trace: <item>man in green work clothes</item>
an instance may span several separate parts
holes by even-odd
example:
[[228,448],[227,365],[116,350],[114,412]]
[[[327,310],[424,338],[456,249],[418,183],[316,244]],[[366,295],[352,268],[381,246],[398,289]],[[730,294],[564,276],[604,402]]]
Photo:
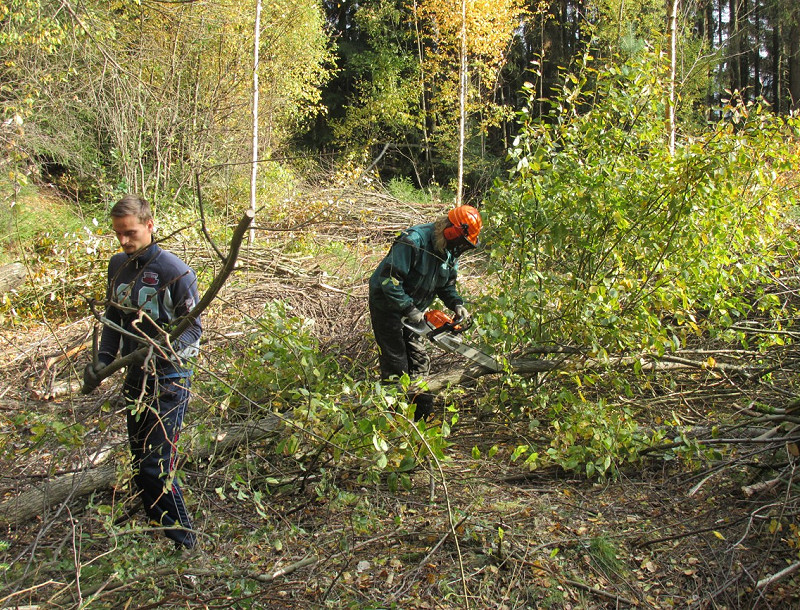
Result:
[[[480,213],[472,206],[463,205],[451,209],[448,214],[431,223],[412,226],[401,233],[372,275],[369,284],[369,305],[373,330],[378,347],[381,379],[386,380],[407,374],[411,377],[423,376],[430,371],[430,358],[426,351],[421,338],[403,325],[404,318],[414,327],[423,322],[423,313],[437,296],[454,313],[457,321],[466,320],[469,315],[456,288],[459,255],[477,246],[482,224]],[[411,398],[415,408],[415,421],[428,417],[433,411],[433,395],[421,391]]]

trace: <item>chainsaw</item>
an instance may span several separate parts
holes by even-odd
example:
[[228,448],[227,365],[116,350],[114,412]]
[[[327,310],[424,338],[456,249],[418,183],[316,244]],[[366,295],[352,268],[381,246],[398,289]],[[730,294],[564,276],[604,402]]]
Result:
[[440,310],[429,310],[425,312],[423,320],[417,325],[412,325],[407,318],[403,318],[403,325],[418,336],[427,338],[438,347],[446,351],[460,354],[475,363],[496,372],[500,372],[504,369],[501,364],[492,357],[476,348],[463,342],[461,334],[472,326],[472,319],[456,321]]

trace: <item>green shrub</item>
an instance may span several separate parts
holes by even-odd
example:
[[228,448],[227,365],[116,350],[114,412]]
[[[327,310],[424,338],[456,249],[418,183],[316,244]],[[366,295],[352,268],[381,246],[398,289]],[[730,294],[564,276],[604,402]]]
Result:
[[213,402],[229,413],[224,416],[253,419],[274,411],[284,414],[287,427],[275,450],[280,456],[305,462],[331,460],[336,464],[350,463],[357,468],[363,481],[374,483],[385,480],[391,489],[410,488],[409,472],[425,455],[444,461],[450,427],[458,418],[454,411],[441,426],[414,425],[410,417],[409,407],[405,394],[410,380],[406,377],[397,385],[366,381],[371,374],[357,363],[348,364],[333,352],[321,350],[311,320],[295,314],[288,304],[277,301],[267,304],[257,320],[258,332],[245,350],[238,344],[219,359],[228,368],[210,381],[198,381],[197,393],[214,397]]
[[[574,393],[565,388],[548,406],[546,417],[550,424],[550,446],[542,452],[526,444],[517,446],[512,456],[512,462],[524,458],[524,464],[533,469],[555,464],[569,471],[583,473],[588,477],[617,478],[623,465],[639,462],[640,450],[650,445],[652,441],[638,431],[638,425],[630,409],[608,403],[605,399],[587,400],[581,392]],[[537,427],[543,424],[536,419]]]
[[510,153],[515,165],[508,181],[499,185],[486,209],[493,269],[503,290],[489,300],[497,318],[494,325],[507,327],[507,348],[544,341],[577,343],[593,347],[599,354],[609,350],[646,349],[662,352],[677,347],[698,328],[700,311],[710,327],[727,328],[753,306],[747,290],[779,252],[775,239],[787,209],[797,201],[791,171],[798,161],[788,136],[800,129],[798,119],[774,117],[758,108],[726,108],[730,121],[710,126],[706,132],[680,138],[674,155],[670,154],[662,118],[665,81],[655,57],[646,52],[624,64],[593,67],[587,63],[574,75],[568,76],[561,99],[554,101],[550,115],[535,121],[524,112],[521,130]]
[[[520,132],[509,155],[514,164],[508,180],[498,184],[485,209],[487,246],[496,283],[485,290],[482,320],[497,348],[508,353],[547,343],[580,345],[600,363],[609,354],[649,352],[658,355],[678,349],[700,334],[736,341],[735,323],[753,311],[778,328],[787,315],[780,302],[759,288],[771,265],[797,245],[781,231],[788,210],[797,204],[796,171],[799,153],[793,144],[800,129],[798,117],[776,117],[756,106],[723,108],[727,120],[698,133],[682,132],[672,155],[663,121],[666,80],[660,59],[644,50],[626,62],[595,65],[588,56],[580,69],[567,76],[560,99],[553,100],[550,114],[537,120],[524,110]],[[603,396],[616,396],[632,383],[609,374],[591,398],[581,395],[580,383],[556,390],[532,387],[505,390],[509,396],[519,391],[539,408],[508,408],[508,413],[528,416],[532,427],[551,426],[552,442],[544,452],[523,442],[513,455],[532,467],[553,464],[591,476],[615,476],[626,462],[637,460],[638,452],[648,441],[637,436],[633,413]],[[785,340],[781,334],[764,334],[759,347]],[[633,377],[642,369],[634,365]]]
[[404,176],[392,178],[388,183],[387,188],[390,194],[401,201],[413,204],[428,204],[441,201],[452,201],[454,197],[452,193],[436,185],[432,185],[425,189],[419,189],[414,186],[410,178]]

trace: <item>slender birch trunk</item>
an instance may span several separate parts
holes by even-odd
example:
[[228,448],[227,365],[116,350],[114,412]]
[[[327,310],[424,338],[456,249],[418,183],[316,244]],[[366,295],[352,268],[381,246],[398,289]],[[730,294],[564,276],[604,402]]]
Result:
[[458,184],[455,204],[460,206],[463,202],[464,151],[465,145],[466,119],[466,103],[468,78],[467,61],[467,30],[466,26],[467,8],[467,4],[468,0],[461,0],[461,41],[460,64],[460,80],[459,103],[460,109],[459,132],[458,169]]
[[[254,57],[253,80],[253,102],[252,109],[253,123],[252,146],[252,160],[250,194],[250,204],[249,209],[254,215],[256,208],[257,171],[258,167],[258,119],[259,97],[259,80],[258,76],[259,66],[260,25],[262,6],[262,0],[257,0],[256,5],[256,13],[254,33]],[[251,226],[247,243],[252,244],[254,240],[255,231]]]
[[675,151],[676,133],[675,100],[677,40],[677,20],[679,0],[668,0],[668,7],[669,22],[668,26],[669,36],[669,60],[670,64],[669,73],[669,88],[668,101],[666,109],[667,117],[667,125],[669,133],[669,151],[671,156],[674,156]]
[[[428,169],[435,181],[435,175],[431,155],[431,151],[428,132],[428,112],[426,96],[426,86],[425,81],[426,75],[424,62],[425,58],[423,50],[422,38],[419,27],[418,6],[416,0],[414,0],[413,6],[414,26],[417,48],[419,66],[420,82],[420,98],[422,113],[422,122],[421,122],[424,147],[424,159]],[[420,180],[420,187],[422,185]]]

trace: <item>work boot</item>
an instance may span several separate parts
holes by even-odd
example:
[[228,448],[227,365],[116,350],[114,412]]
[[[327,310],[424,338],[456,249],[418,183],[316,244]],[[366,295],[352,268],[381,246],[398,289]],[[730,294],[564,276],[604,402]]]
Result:
[[414,395],[411,402],[416,406],[414,416],[414,422],[419,421],[423,419],[427,420],[433,414],[434,408],[433,404],[434,400],[433,394],[425,393]]

